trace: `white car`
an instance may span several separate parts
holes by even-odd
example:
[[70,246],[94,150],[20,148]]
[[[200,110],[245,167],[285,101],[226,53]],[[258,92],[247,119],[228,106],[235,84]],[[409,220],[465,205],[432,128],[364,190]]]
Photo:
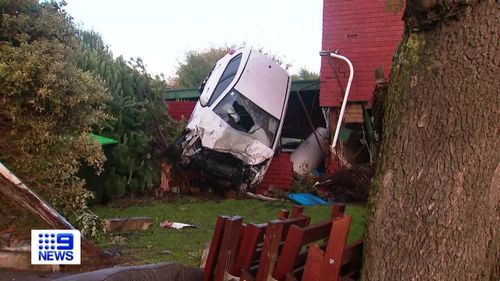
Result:
[[219,60],[200,88],[201,95],[187,125],[186,130],[178,143],[181,147],[181,165],[200,169],[216,178],[242,190],[255,188],[262,180],[277,147],[279,142],[290,91],[291,78],[286,71],[268,57],[255,50],[245,49],[233,50]]

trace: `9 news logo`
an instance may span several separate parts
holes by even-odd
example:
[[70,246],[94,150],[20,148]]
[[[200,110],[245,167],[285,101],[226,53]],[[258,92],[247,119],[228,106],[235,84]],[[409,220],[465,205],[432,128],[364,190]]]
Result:
[[79,230],[31,230],[31,264],[80,264],[81,258],[81,236]]

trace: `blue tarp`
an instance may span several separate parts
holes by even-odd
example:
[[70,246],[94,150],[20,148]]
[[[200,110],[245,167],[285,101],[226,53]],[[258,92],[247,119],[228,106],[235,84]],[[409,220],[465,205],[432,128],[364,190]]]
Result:
[[329,203],[319,197],[311,194],[305,193],[294,193],[292,194],[288,194],[288,198],[293,201],[301,205],[307,206],[320,205],[325,205]]

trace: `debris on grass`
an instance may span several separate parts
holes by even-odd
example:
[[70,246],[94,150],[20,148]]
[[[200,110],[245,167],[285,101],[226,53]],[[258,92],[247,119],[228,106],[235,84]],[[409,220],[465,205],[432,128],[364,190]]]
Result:
[[190,228],[196,228],[196,226],[194,225],[183,223],[166,220],[167,221],[161,222],[159,226],[163,228],[166,228],[179,229],[192,227]]
[[105,219],[105,228],[107,232],[120,232],[124,231],[143,230],[147,230],[152,225],[153,221],[151,217],[130,217],[126,218],[115,218]]
[[191,251],[189,252],[188,253],[188,258],[194,260],[200,260],[202,256],[202,251]]
[[288,198],[293,201],[301,205],[305,206],[324,205],[329,204],[321,198],[312,194],[304,193],[290,193],[292,194],[288,194]]
[[170,250],[164,250],[160,252],[161,254],[170,255],[172,254],[172,251]]
[[260,194],[256,194],[249,192],[247,192],[246,195],[251,198],[260,200],[270,202],[274,202],[278,201],[278,199],[270,197]]

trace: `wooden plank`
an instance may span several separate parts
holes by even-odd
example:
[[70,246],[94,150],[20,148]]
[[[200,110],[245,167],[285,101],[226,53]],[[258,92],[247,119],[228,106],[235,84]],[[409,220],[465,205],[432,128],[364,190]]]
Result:
[[153,223],[153,219],[150,217],[128,217],[124,218],[114,218],[104,219],[106,232],[110,233],[111,232],[116,232],[136,230],[147,230]]
[[345,212],[345,204],[342,204],[336,203],[332,205],[331,218],[333,219],[338,218],[342,216],[344,216]]
[[[295,260],[294,267],[298,267],[303,266],[306,262],[307,257],[308,253],[308,249],[304,249],[304,247],[299,254],[297,256]],[[321,244],[313,243],[316,244],[323,252],[326,250],[327,244],[325,243]],[[295,268],[294,269],[295,271]]]
[[346,123],[363,123],[363,117],[362,106],[359,104],[357,104],[352,103],[347,105],[345,112],[344,118]]
[[330,233],[332,226],[332,221],[328,221],[319,224],[305,227],[303,229],[304,234],[303,235],[303,239],[301,244],[304,245],[321,240],[322,239],[326,239]]
[[267,227],[267,224],[248,224],[241,240],[240,245],[236,259],[233,267],[230,271],[232,275],[240,276],[242,269],[248,270],[251,266],[254,259],[255,253],[258,245],[263,239],[264,233]]
[[[258,226],[249,224],[247,227],[248,234],[244,236],[232,274],[234,275],[240,266],[240,272],[245,272],[250,275],[252,275],[252,265],[258,263],[257,271],[256,276],[256,280],[266,279],[270,277],[275,266],[277,257],[283,246],[286,236],[285,234],[292,225],[297,225],[303,227],[308,225],[310,218],[304,215],[299,215],[295,218],[290,218],[283,220],[275,220],[268,222],[267,227],[260,225]],[[279,224],[280,231],[279,232],[280,236],[276,236],[276,229],[270,229],[270,227],[279,227],[275,224]],[[248,249],[243,249],[243,248],[248,241],[252,241],[250,245],[248,245]],[[258,232],[262,233],[264,229],[266,233],[264,236],[257,235]],[[262,246],[258,243],[263,240]],[[260,230],[254,230],[254,228],[258,228]],[[268,260],[272,258],[272,262]]]
[[268,223],[268,225],[264,239],[264,244],[262,254],[259,261],[259,266],[258,271],[256,277],[256,281],[267,281],[271,276],[273,272],[276,262],[278,255],[279,245],[281,241],[282,233],[284,224],[282,220],[273,220]]
[[296,260],[303,246],[323,239],[327,239],[332,228],[332,220],[320,224],[307,226],[302,228],[295,225],[291,226],[288,232],[283,249],[274,274],[272,276],[278,280],[285,280],[288,273],[290,273],[297,264]]
[[305,265],[302,279],[309,281],[319,281],[320,279],[321,266],[323,261],[324,254],[323,250],[321,250],[317,244],[312,244],[309,249]]
[[228,217],[226,216],[219,216],[216,221],[216,223],[212,237],[212,242],[211,240],[209,252],[204,269],[203,281],[210,281],[214,273],[215,266],[221,242],[225,223]]
[[[257,261],[261,256],[263,249],[261,244],[268,224],[248,224],[241,239],[240,245],[234,266],[231,268],[230,273],[235,276],[240,276],[242,269],[248,270],[257,258]],[[282,237],[280,241],[284,241],[288,230],[291,225],[297,225],[302,227],[307,226],[310,220],[309,216],[297,216],[299,217],[281,220],[283,223]],[[282,244],[280,244],[279,250],[281,250]]]
[[[240,228],[238,242],[238,246],[236,254],[235,253],[236,257],[237,257],[240,246],[242,241],[244,237],[244,235],[246,232],[247,225],[243,223],[242,224]],[[230,269],[232,269],[231,267]],[[235,261],[236,263],[236,260]]]
[[235,216],[227,219],[224,225],[224,229],[218,257],[217,260],[217,265],[215,270],[215,274],[214,281],[223,281],[227,271],[233,266],[236,254],[240,236],[240,231],[243,219],[241,216]]
[[282,236],[281,240],[284,241],[288,232],[290,227],[293,225],[299,226],[300,227],[304,227],[308,226],[310,221],[310,217],[308,216],[299,216],[299,217],[288,219],[283,221],[283,227]]
[[294,205],[292,208],[290,216],[290,218],[296,218],[304,213],[304,206]]
[[321,278],[319,279],[322,281],[338,281],[340,276],[340,271],[342,263],[342,257],[347,240],[351,218],[350,216],[345,216],[337,220],[334,220],[332,224],[332,229],[330,233],[327,246],[324,257],[322,262],[320,274]]
[[278,219],[283,220],[287,219],[288,218],[289,218],[290,211],[282,209],[282,210],[279,211],[278,215]]
[[273,275],[274,278],[278,280],[284,280],[289,272],[293,269],[293,265],[295,258],[299,252],[302,245],[303,237],[304,233],[300,227],[294,225],[290,227],[287,235],[283,249],[281,253],[280,258],[277,265],[276,270]]

